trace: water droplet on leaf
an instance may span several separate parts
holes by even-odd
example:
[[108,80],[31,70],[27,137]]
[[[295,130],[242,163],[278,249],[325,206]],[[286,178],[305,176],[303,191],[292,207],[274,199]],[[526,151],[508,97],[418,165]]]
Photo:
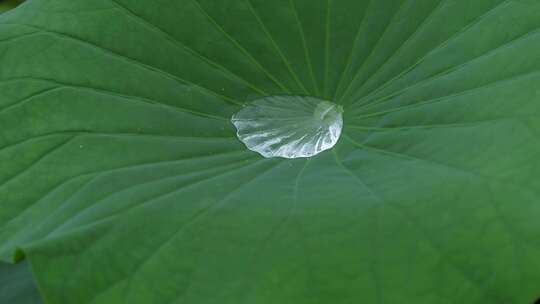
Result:
[[343,123],[342,115],[343,111],[342,107],[331,102],[312,97],[290,96],[273,96],[256,100],[244,107],[232,117],[232,123],[236,126],[238,138],[251,150],[257,152],[267,158],[277,157],[292,158],[310,157],[333,147],[337,142],[341,134]]

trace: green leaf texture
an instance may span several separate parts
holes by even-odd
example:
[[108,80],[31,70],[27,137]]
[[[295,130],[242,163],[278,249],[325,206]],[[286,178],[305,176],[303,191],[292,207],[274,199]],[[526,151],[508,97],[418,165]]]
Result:
[[0,303],[13,304],[40,304],[42,303],[40,295],[34,282],[26,261],[15,265],[12,265],[4,263],[0,263]]
[[[46,304],[186,303],[193,304],[284,304],[415,303],[528,304],[540,294],[540,13],[538,0],[93,0],[31,0],[0,17],[0,259],[8,263],[27,258]],[[251,101],[275,95],[307,95],[343,105],[343,134],[334,148],[309,159],[265,159],[245,147],[236,137],[230,117]]]

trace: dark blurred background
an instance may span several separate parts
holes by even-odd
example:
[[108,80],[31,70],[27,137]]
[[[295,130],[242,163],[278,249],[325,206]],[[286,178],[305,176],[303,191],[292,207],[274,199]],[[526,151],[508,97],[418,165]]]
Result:
[[0,0],[0,13],[2,13],[15,7],[24,1],[25,0]]

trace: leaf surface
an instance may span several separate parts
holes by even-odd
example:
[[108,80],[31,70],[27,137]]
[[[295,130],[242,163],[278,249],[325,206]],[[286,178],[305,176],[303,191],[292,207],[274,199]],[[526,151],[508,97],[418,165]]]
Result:
[[42,303],[41,298],[26,262],[25,262],[14,265],[4,263],[0,263],[0,303],[27,304],[38,304]]
[[[540,164],[537,160],[540,153],[540,2],[533,0],[272,0],[154,0],[31,0],[0,18],[0,259],[9,262],[27,258],[46,304],[98,303],[235,303],[337,303],[529,303],[540,294]],[[264,96],[311,96],[343,106],[343,133],[335,147],[308,159],[265,159],[239,142],[230,118],[245,105]]]

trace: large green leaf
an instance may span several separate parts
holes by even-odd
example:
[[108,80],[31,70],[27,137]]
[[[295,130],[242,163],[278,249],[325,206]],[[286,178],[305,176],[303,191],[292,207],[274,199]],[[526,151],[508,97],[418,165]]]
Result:
[[[122,303],[232,303],[236,304],[283,303],[531,303],[540,293],[540,164],[537,160],[540,152],[540,2],[536,0],[156,0],[32,0],[0,17],[0,259],[9,262],[27,258],[47,304]],[[265,159],[245,147],[236,137],[230,117],[250,101],[277,95],[308,95],[343,105],[343,134],[335,148],[308,159]]]

